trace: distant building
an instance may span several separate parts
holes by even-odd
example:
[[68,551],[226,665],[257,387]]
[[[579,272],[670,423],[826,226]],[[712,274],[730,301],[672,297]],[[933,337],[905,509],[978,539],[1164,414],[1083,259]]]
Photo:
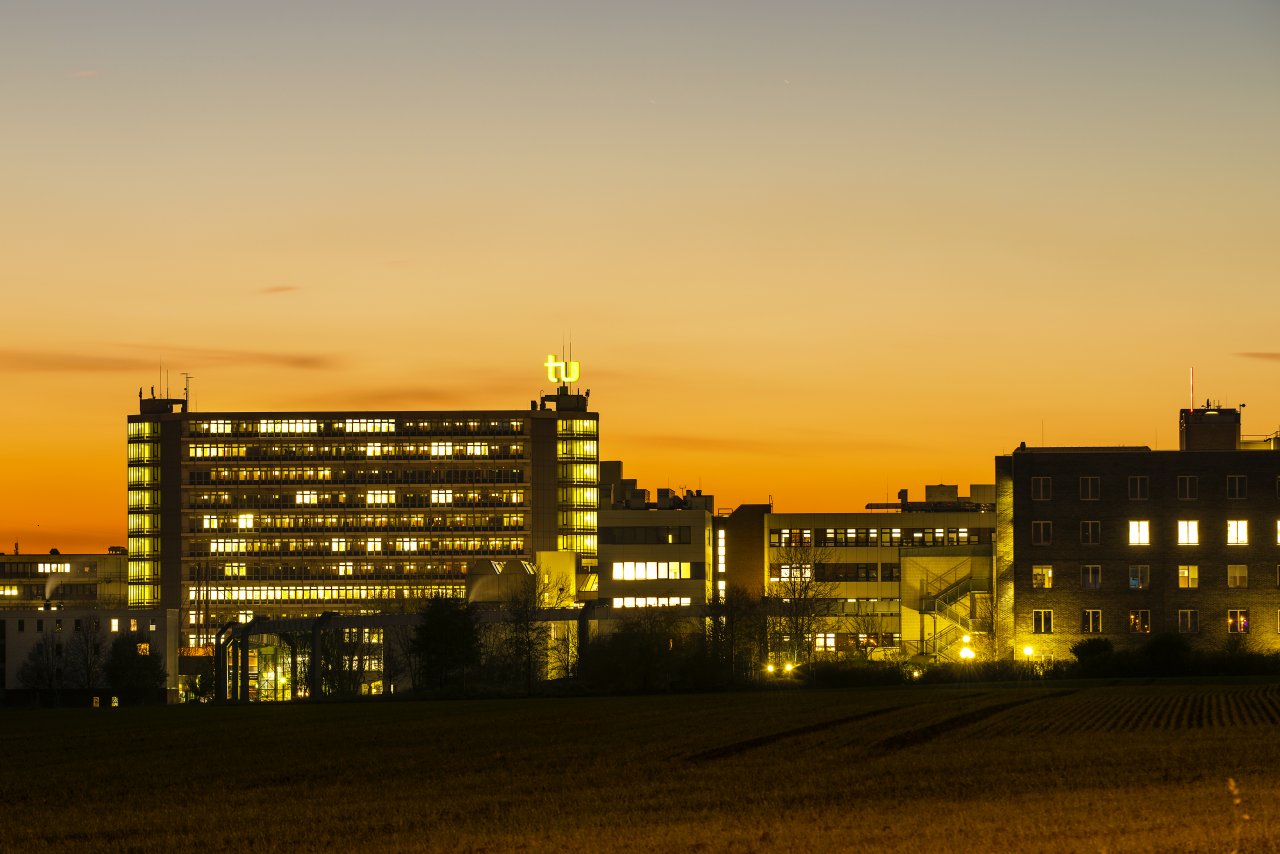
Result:
[[180,610],[185,647],[209,650],[216,630],[229,621],[246,622],[253,617],[302,618],[328,613],[363,614],[410,608],[429,595],[463,596],[467,565],[473,561],[533,560],[538,552],[573,551],[582,574],[575,588],[590,597],[597,585],[598,416],[587,408],[587,397],[564,385],[524,410],[356,412],[189,412],[184,399],[140,398],[140,412],[128,417],[128,606]]
[[611,607],[616,618],[624,615],[627,609],[651,607],[703,607],[714,599],[713,556],[713,536],[714,498],[699,491],[680,494],[669,489],[659,489],[651,502],[648,491],[637,487],[635,479],[623,479],[621,461],[601,464],[601,504],[599,513],[600,605]]
[[1180,451],[1154,451],[1147,447],[1023,447],[996,459],[998,527],[996,549],[997,637],[1003,656],[1069,659],[1072,643],[1091,638],[1107,638],[1116,648],[1137,647],[1157,633],[1177,633],[1202,649],[1242,643],[1265,652],[1280,648],[1280,435],[1242,440],[1238,409],[1208,406],[1180,411]]
[[994,489],[989,485],[973,485],[970,496],[961,498],[955,485],[927,486],[925,502],[910,502],[904,489],[897,504],[868,505],[883,512],[845,513],[768,513],[762,518],[768,541],[761,588],[776,597],[785,596],[792,579],[813,579],[826,599],[819,608],[826,617],[811,641],[815,653],[841,657],[851,654],[881,655],[888,650],[952,660],[965,646],[964,638],[986,637],[991,630],[992,552],[995,526]]
[[38,610],[51,603],[56,607],[85,608],[125,608],[127,604],[127,557],[122,549],[106,554],[0,554],[0,610]]

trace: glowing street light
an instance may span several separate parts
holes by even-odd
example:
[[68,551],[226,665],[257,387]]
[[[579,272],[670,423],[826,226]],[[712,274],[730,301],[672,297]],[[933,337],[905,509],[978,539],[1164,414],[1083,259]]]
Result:
[[960,652],[959,655],[961,659],[967,662],[975,658],[975,652],[966,645]]
[[772,664],[768,664],[766,667],[766,671],[771,674],[775,672],[775,666]]
[[1023,650],[1024,655],[1026,656],[1028,660],[1034,655],[1034,651],[1032,646],[1027,645]]
[[971,636],[967,634],[962,637],[962,643],[967,645],[971,643]]

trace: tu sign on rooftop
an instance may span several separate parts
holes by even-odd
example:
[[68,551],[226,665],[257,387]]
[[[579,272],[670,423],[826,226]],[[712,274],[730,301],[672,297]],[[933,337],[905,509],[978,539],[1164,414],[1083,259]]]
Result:
[[580,362],[571,360],[567,360],[562,357],[557,358],[554,354],[549,354],[544,364],[547,374],[547,378],[550,382],[563,385],[578,382],[580,377]]

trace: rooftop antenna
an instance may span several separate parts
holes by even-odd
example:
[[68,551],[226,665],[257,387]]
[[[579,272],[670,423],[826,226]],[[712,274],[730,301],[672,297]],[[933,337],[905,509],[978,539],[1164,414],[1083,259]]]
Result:
[[188,410],[190,401],[190,386],[192,375],[188,372],[182,372],[182,376],[184,377],[184,387],[183,410],[184,412]]
[[1189,379],[1190,387],[1189,389],[1190,393],[1190,408],[1193,412],[1195,408],[1194,375],[1194,369],[1193,365],[1190,369],[1190,375]]

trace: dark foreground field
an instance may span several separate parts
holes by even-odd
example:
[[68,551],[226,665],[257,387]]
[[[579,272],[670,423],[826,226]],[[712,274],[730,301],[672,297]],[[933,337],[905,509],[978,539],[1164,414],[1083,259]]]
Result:
[[[1039,685],[918,687],[835,692],[778,691],[752,694],[219,708],[201,707],[0,712],[0,849],[21,851],[530,850],[983,851],[1280,850],[1280,687],[1269,685]],[[1240,803],[1227,790],[1232,778]]]

